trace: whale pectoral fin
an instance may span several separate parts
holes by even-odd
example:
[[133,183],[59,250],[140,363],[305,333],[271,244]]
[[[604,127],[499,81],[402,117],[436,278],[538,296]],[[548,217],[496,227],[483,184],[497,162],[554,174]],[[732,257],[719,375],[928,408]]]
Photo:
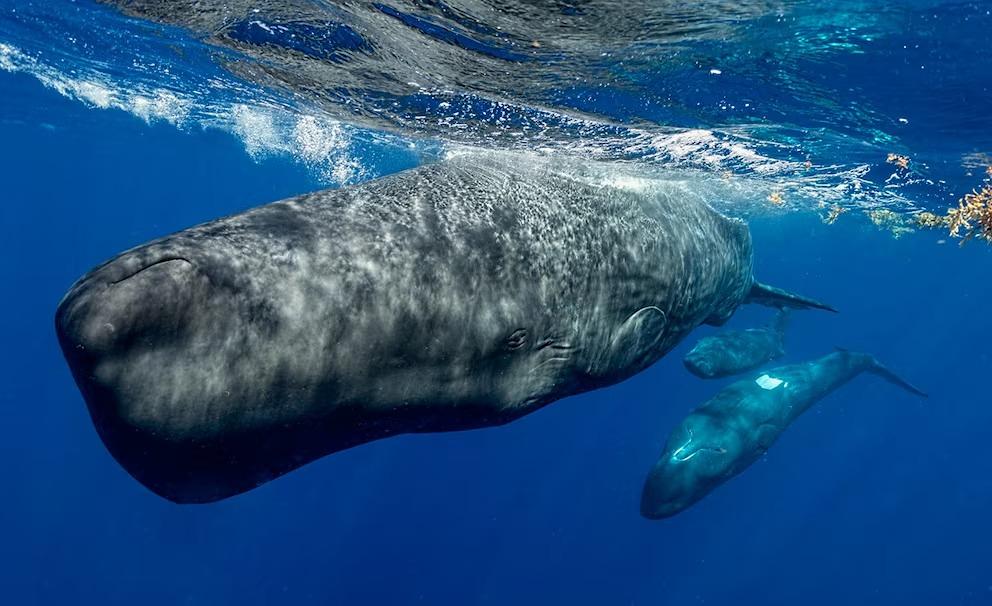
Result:
[[745,299],[744,303],[754,303],[778,308],[811,309],[819,309],[835,312],[838,311],[831,306],[813,299],[793,293],[755,281]]
[[659,307],[649,306],[640,309],[629,316],[613,336],[611,346],[611,357],[616,368],[627,368],[643,362],[642,357],[652,352],[664,334],[667,323],[667,316]]

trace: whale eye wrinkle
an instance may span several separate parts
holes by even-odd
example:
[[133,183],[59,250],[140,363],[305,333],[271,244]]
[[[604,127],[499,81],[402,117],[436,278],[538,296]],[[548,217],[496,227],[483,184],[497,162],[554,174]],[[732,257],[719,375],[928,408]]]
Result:
[[508,338],[506,344],[508,349],[513,350],[521,348],[526,342],[527,333],[525,329],[516,329]]

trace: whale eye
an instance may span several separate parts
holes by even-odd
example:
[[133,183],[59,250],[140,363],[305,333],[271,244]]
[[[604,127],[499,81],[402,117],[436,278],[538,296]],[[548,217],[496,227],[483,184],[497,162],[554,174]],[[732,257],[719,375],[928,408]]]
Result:
[[509,350],[516,350],[521,348],[525,344],[527,335],[526,329],[516,329],[507,339],[506,346]]

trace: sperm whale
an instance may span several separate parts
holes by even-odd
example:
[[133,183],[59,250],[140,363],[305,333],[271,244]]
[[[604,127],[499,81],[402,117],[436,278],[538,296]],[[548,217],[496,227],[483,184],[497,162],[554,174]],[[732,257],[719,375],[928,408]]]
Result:
[[669,517],[687,509],[720,485],[742,472],[762,455],[796,419],[817,402],[862,373],[873,373],[915,395],[926,396],[923,392],[900,378],[869,354],[839,351],[809,362],[780,367],[731,384],[686,417],[670,435],[660,457],[646,479],[641,500],[641,515],[653,519]]
[[702,378],[719,378],[737,374],[755,369],[765,363],[782,357],[785,353],[784,348],[785,331],[788,320],[788,311],[784,308],[778,312],[773,322],[764,327],[741,330],[725,331],[702,338],[683,359],[684,364],[691,373]]
[[350,187],[317,192],[270,204],[184,230],[126,251],[83,276],[65,295],[56,312],[55,325],[61,347],[98,432],[111,454],[134,478],[159,495],[176,502],[210,502],[243,492],[328,454],[399,433],[459,430],[504,424],[567,396],[617,383],[657,361],[700,323],[722,324],[744,302],[830,309],[824,304],[756,282],[752,275],[752,242],[745,223],[718,214],[697,195],[679,186],[649,195],[562,171],[552,162],[468,154]]

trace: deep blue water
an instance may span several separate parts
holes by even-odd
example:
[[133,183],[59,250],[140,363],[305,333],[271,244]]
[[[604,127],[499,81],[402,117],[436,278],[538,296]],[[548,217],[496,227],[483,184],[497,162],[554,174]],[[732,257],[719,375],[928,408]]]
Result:
[[[45,86],[27,72],[0,70],[0,269],[5,339],[0,355],[0,443],[6,477],[0,497],[0,602],[7,604],[557,604],[878,605],[992,604],[992,467],[987,449],[992,421],[989,394],[992,284],[987,279],[992,250],[978,240],[961,247],[940,232],[918,232],[894,239],[851,211],[827,226],[814,206],[787,214],[773,208],[749,213],[760,280],[828,300],[842,313],[795,313],[786,361],[809,359],[841,346],[870,352],[931,394],[928,400],[915,399],[871,376],[859,377],[798,420],[761,461],[678,517],[652,522],[637,515],[641,484],[673,425],[722,386],[689,376],[679,360],[705,326],[659,363],[620,385],[565,400],[503,427],[465,432],[395,437],[335,454],[238,497],[210,505],[176,506],[150,493],[116,465],[99,440],[57,346],[51,322],[56,304],[73,281],[97,263],[131,246],[202,221],[333,183],[322,168],[285,152],[251,155],[238,131],[140,119],[120,109],[100,109]],[[962,154],[992,152],[988,105],[939,107],[922,93],[897,111],[937,125],[892,145],[944,161],[940,183],[913,200],[924,208],[980,185],[980,175],[960,168]],[[413,166],[419,157],[393,141],[374,139],[348,149],[369,177]],[[992,80],[987,64],[944,55],[949,81]],[[801,101],[791,101],[787,123],[817,127],[824,119],[821,107],[805,116]],[[730,323],[738,328],[767,320],[771,311],[744,307]],[[897,76],[874,71],[856,76],[869,98],[876,80]],[[967,10],[981,16],[984,4],[943,5],[941,14]],[[835,128],[871,140],[856,119]],[[645,107],[615,96],[618,115]],[[847,162],[823,150],[818,165]],[[753,89],[755,99],[772,91]]]

